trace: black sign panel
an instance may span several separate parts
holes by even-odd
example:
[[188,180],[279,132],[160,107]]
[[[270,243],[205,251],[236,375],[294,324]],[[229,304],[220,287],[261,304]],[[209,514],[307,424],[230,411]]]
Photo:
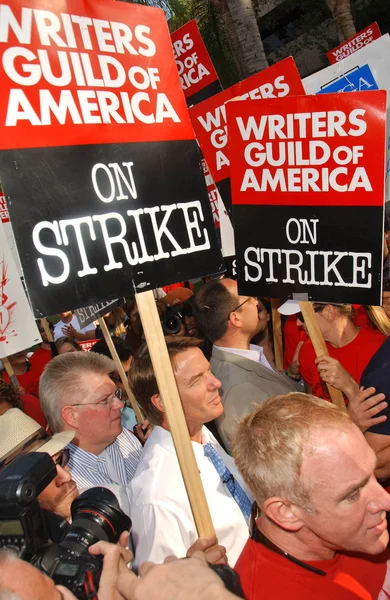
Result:
[[368,235],[369,231],[381,231],[383,224],[383,209],[379,207],[347,207],[335,206],[330,209],[323,206],[254,206],[242,205],[233,209],[245,227],[235,228],[236,247],[245,248],[243,253],[237,254],[237,268],[241,294],[259,296],[260,290],[269,297],[293,297],[294,293],[307,293],[309,300],[331,302],[349,303],[352,295],[356,304],[370,304],[373,297],[380,295],[381,284],[380,277],[382,254],[380,238]]
[[[11,217],[27,284],[36,317],[51,314],[101,300],[114,298],[219,271],[223,268],[196,142],[191,140],[148,143],[100,145],[13,150],[3,152],[1,164],[2,179],[7,195]],[[29,197],[29,206],[22,200]]]

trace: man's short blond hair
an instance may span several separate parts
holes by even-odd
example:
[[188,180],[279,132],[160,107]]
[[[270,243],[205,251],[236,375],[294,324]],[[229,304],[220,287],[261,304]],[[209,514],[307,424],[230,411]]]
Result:
[[321,425],[343,429],[352,423],[349,415],[332,404],[316,397],[301,393],[274,396],[268,399],[251,414],[244,418],[238,427],[233,445],[233,454],[238,467],[244,479],[251,490],[260,508],[269,497],[283,497],[306,508],[310,508],[310,489],[301,482],[301,473],[304,447],[309,441],[311,431],[314,426]]
[[63,407],[67,404],[71,405],[80,402],[83,396],[87,395],[88,390],[85,386],[84,376],[89,374],[108,375],[116,369],[114,361],[103,355],[93,352],[70,352],[55,357],[47,363],[40,379],[39,390],[40,403],[49,426],[53,433],[61,432],[64,427],[64,423],[61,412]]

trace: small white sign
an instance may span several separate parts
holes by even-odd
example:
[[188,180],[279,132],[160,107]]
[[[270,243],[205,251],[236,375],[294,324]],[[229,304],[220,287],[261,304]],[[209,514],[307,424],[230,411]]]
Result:
[[41,342],[41,338],[24,290],[16,265],[9,246],[3,224],[0,222],[0,359],[21,351]]

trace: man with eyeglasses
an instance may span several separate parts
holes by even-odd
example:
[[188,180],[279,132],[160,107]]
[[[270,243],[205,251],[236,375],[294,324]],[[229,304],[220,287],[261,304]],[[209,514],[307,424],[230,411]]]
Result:
[[40,382],[40,398],[42,407],[50,428],[54,433],[71,430],[75,430],[75,438],[69,446],[70,450],[69,468],[80,492],[93,487],[102,486],[111,490],[116,496],[124,512],[129,514],[130,509],[127,488],[137,468],[142,452],[142,446],[134,434],[121,427],[121,411],[123,407],[122,390],[117,388],[110,375],[115,371],[115,363],[107,357],[93,352],[87,353],[69,353],[56,357],[47,365]]
[[240,577],[246,600],[280,599],[299,600],[384,600],[389,598],[390,574],[386,512],[390,510],[390,496],[375,479],[376,458],[357,426],[353,423],[346,412],[323,400],[306,394],[297,393],[272,397],[240,423],[234,443],[233,454],[239,470],[253,493],[255,501],[251,522],[251,535],[235,567]]
[[232,442],[237,425],[244,416],[248,414],[260,403],[275,394],[283,394],[296,391],[304,391],[299,377],[278,372],[267,360],[261,347],[250,343],[252,339],[259,331],[261,326],[258,315],[258,303],[257,298],[238,296],[237,282],[228,278],[216,281],[211,281],[200,289],[195,297],[193,308],[196,321],[206,337],[213,343],[212,355],[210,361],[213,373],[222,382],[221,391],[224,413],[216,420],[218,432],[227,450],[231,452]]
[[42,508],[55,513],[66,519],[70,519],[70,509],[72,501],[78,496],[77,486],[71,475],[67,466],[69,451],[66,446],[71,442],[74,436],[74,432],[70,430],[50,436],[39,424],[17,408],[12,408],[0,417],[0,469],[3,468],[22,452],[46,452],[51,455],[57,467],[57,475],[41,493],[38,497],[39,504]]

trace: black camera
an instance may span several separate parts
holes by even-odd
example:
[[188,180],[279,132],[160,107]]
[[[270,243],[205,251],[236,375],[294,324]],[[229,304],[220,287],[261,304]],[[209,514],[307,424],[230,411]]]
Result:
[[173,335],[178,334],[184,322],[183,311],[183,303],[175,306],[169,306],[166,311],[163,315],[161,320],[163,331],[165,335]]
[[123,513],[114,494],[109,489],[97,487],[87,490],[73,501],[71,508],[72,523],[63,530],[63,519],[57,518],[56,534],[61,530],[61,542],[53,543],[55,536],[51,535],[56,516],[50,513],[50,518],[39,507],[37,496],[56,477],[56,468],[50,456],[44,453],[28,453],[19,456],[0,472],[0,546],[9,548],[51,577],[55,583],[67,586],[79,600],[86,599],[98,589],[103,560],[102,556],[92,556],[88,551],[89,546],[101,540],[113,543],[117,542],[122,531],[130,529],[131,522],[128,516]]

